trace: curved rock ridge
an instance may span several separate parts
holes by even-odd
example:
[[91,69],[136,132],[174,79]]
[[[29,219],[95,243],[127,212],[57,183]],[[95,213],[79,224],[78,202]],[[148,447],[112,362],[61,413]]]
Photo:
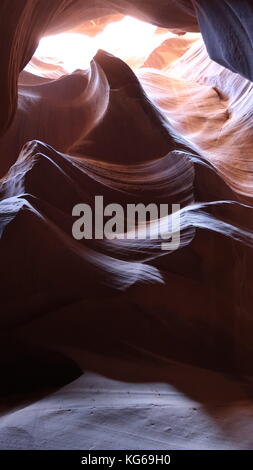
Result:
[[[5,0],[1,3],[2,65],[0,75],[0,98],[2,105],[0,115],[0,182],[1,322],[2,334],[13,343],[25,344],[31,356],[30,346],[59,352],[72,358],[84,369],[89,352],[96,353],[100,365],[110,357],[142,361],[179,361],[242,375],[252,375],[252,255],[253,233],[252,210],[252,85],[248,71],[249,44],[246,48],[243,63],[232,57],[222,61],[211,53],[220,66],[209,57],[210,43],[198,34],[197,16],[203,32],[207,1],[189,1],[79,0],[28,0],[17,3],[16,9]],[[35,52],[40,38],[60,33],[76,34],[96,38],[109,24],[124,20],[125,14],[153,24],[149,47],[136,58],[128,51],[117,57],[102,48],[82,67],[69,73],[65,64],[57,59],[51,63]],[[89,205],[94,213],[97,197],[102,197],[104,206],[116,204],[123,209],[122,238],[91,237],[77,241],[73,235],[73,208],[79,204]],[[127,208],[129,204],[177,205],[177,212],[180,217],[180,242],[173,252],[162,250],[161,245],[172,218],[172,209],[164,216],[159,215],[140,229],[160,232],[158,237],[128,237]],[[243,20],[232,0],[217,9],[222,15],[228,6],[234,13],[232,24],[236,31]],[[231,26],[229,14],[227,30]]]
[[155,4],[150,0],[144,2],[140,0],[74,0],[45,0],[33,0],[17,1],[11,4],[8,0],[4,0],[1,4],[0,11],[2,39],[1,44],[2,72],[0,76],[0,99],[1,103],[0,128],[0,135],[8,128],[14,116],[17,104],[17,83],[19,74],[31,58],[41,37],[46,35],[55,34],[72,28],[91,19],[114,13],[121,13],[136,16],[145,21],[153,21],[156,25],[180,29],[185,28],[197,27],[196,19],[190,2],[180,1],[173,1],[169,8],[167,1],[161,0]]

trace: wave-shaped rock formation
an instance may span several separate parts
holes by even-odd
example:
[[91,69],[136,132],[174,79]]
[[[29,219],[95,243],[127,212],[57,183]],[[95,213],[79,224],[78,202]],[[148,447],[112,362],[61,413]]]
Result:
[[[253,235],[252,202],[253,191],[252,82],[252,5],[251,1],[162,0],[2,0],[0,7],[1,62],[0,77],[0,161],[1,343],[1,361],[6,379],[1,392],[14,392],[26,382],[26,387],[68,381],[87,367],[126,380],[131,380],[131,367],[124,368],[124,363],[137,364],[161,362],[169,369],[171,360],[241,375],[252,375],[252,323]],[[76,240],[72,235],[73,207],[80,203],[94,206],[95,196],[103,196],[104,204],[120,204],[124,209],[129,204],[180,204],[181,226],[181,243],[174,252],[161,251],[161,240],[99,239]],[[71,57],[79,55],[79,64],[87,62],[70,72],[63,59],[36,48],[42,38],[64,33],[84,38],[78,46],[72,46]],[[113,27],[119,37],[127,16],[146,22],[147,36],[136,38],[132,48],[120,49],[117,37],[107,49],[108,27]],[[48,370],[42,378],[36,370],[36,361]],[[169,216],[152,222],[160,227],[168,221]],[[95,40],[95,53],[84,46]],[[132,32],[130,28],[124,40],[130,42]]]

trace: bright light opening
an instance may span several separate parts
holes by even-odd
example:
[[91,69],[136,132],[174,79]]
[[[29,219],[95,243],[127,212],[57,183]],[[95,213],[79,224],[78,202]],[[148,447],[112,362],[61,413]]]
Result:
[[35,53],[35,57],[46,64],[61,67],[69,73],[71,73],[78,69],[87,69],[92,59],[97,51],[96,46],[92,38],[81,34],[73,33],[65,33],[42,38]]
[[109,23],[102,32],[93,37],[82,34],[72,32],[55,35],[42,38],[32,60],[27,66],[25,70],[34,74],[49,77],[56,78],[67,73],[71,73],[78,69],[88,69],[91,60],[95,56],[98,49],[103,49],[121,58],[134,68],[142,66],[149,54],[165,40],[176,35],[168,31],[156,33],[158,29],[156,26],[144,22],[127,16],[119,21]]
[[121,21],[112,23],[107,25],[102,33],[97,36],[97,43],[99,47],[115,55],[123,57],[139,57],[148,54],[150,49],[150,42],[152,42],[157,27],[148,23],[143,22],[134,18],[125,16]]

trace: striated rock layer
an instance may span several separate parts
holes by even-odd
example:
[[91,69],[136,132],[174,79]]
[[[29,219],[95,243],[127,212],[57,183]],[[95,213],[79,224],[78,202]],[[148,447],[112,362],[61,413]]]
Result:
[[[96,355],[96,370],[107,370],[110,357],[132,361],[179,361],[242,375],[252,375],[252,256],[253,234],[252,209],[252,91],[249,44],[241,37],[244,61],[238,59],[236,50],[219,61],[220,46],[220,40],[227,52],[227,41],[217,34],[217,41],[210,45],[209,28],[216,13],[224,14],[224,31],[239,30],[245,21],[233,1],[213,2],[213,11],[206,1],[96,0],[49,0],[29,0],[12,4],[5,0],[0,5],[1,30],[0,115],[0,182],[1,322],[3,362],[10,369],[19,357],[21,370],[35,351],[55,351],[71,358],[82,368],[87,366],[90,351]],[[126,208],[127,204],[181,204],[181,245],[172,253],[161,250],[161,240],[75,240],[72,235],[73,207],[81,202],[95,206],[95,196],[103,196],[104,204],[117,203]],[[103,49],[103,43],[95,53],[80,47],[81,60],[88,59],[88,65],[69,72],[66,63],[60,57],[43,55],[37,45],[42,37],[65,32],[80,35],[89,44],[88,37],[106,41],[105,29],[113,23],[117,35],[125,23],[125,14],[153,24],[146,32],[142,22],[145,49],[138,54],[128,46],[121,50],[116,42],[110,46],[110,53]],[[153,222],[165,230],[169,216]],[[61,356],[51,355],[57,366]],[[117,361],[109,374],[117,374]],[[228,8],[238,15],[225,16]],[[245,11],[250,8],[250,2],[244,1]],[[131,379],[128,368],[125,379]],[[198,20],[203,37],[198,32]]]

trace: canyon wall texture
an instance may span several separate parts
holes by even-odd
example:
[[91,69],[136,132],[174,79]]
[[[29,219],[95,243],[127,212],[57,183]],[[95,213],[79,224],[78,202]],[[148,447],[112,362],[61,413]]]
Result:
[[[253,235],[252,208],[253,185],[252,130],[252,66],[251,1],[219,1],[83,0],[2,0],[0,7],[1,62],[0,79],[0,195],[1,310],[2,362],[8,374],[19,360],[21,369],[36,350],[54,353],[66,355],[85,369],[90,351],[96,355],[96,370],[103,371],[110,358],[117,358],[112,375],[117,373],[121,358],[142,362],[165,360],[179,361],[242,375],[252,375],[252,257]],[[180,204],[181,228],[180,246],[172,253],[161,251],[161,240],[75,240],[72,235],[73,207],[81,202],[95,207],[95,196],[103,196],[105,205],[115,203],[124,208],[129,204]],[[46,36],[67,33],[95,39],[110,23],[123,28],[125,15],[153,24],[154,28],[138,40],[150,45],[142,53],[120,52],[116,45],[110,53],[101,46],[85,67],[69,72],[64,61],[35,52],[40,40]],[[165,227],[172,214],[154,223]],[[130,379],[129,368],[124,379]]]

